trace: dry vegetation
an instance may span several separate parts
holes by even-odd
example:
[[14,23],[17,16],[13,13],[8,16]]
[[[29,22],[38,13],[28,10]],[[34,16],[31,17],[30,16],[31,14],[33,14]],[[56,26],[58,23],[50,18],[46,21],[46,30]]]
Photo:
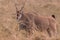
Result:
[[[59,19],[60,15],[60,7],[59,3],[60,5],[60,0],[0,0],[0,40],[60,40],[60,26],[59,28],[60,24],[60,17]],[[53,13],[56,17],[57,22],[58,20],[58,26],[57,27],[58,33],[56,38],[54,37],[49,37],[47,33],[43,33],[35,30],[35,28],[32,32],[34,33],[30,35],[27,31],[23,30],[19,30],[19,26],[18,22],[16,18],[17,17],[16,14],[15,2],[17,4],[18,10],[21,9],[22,6],[25,1],[24,10],[23,8],[24,13],[35,13],[45,16],[51,16]]]

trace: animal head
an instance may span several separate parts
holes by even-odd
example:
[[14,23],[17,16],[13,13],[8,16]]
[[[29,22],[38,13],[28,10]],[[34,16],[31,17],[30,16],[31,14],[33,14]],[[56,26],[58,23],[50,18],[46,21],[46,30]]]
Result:
[[25,2],[21,4],[24,4],[22,5],[20,10],[18,10],[16,2],[15,5],[17,17],[17,20],[20,20],[23,16],[23,11],[25,4]]
[[23,12],[21,12],[17,11],[17,20],[19,21],[23,16]]

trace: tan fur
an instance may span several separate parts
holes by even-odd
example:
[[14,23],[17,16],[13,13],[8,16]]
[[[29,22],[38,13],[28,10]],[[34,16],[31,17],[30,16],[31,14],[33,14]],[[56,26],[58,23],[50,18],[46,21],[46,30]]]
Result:
[[[27,24],[31,25],[33,26],[26,26],[29,27],[34,28],[33,25],[33,22],[36,26],[35,27],[37,30],[43,31],[41,32],[48,31],[47,29],[49,29],[49,32],[53,31],[51,32],[55,34],[56,33],[57,33],[56,29],[57,31],[56,26],[56,21],[53,17],[47,16],[49,17],[46,16],[36,15],[32,13],[24,13],[21,19],[23,22],[27,22],[29,23]],[[27,18],[27,21],[26,20]],[[50,32],[50,34],[51,34],[51,33]]]
[[56,21],[53,17],[49,16],[45,16],[37,15],[38,16],[34,16],[34,21],[37,26],[37,28],[43,32],[45,31],[49,31],[46,29],[49,29],[50,34],[48,35],[52,34],[50,35],[56,35],[57,31],[57,25]]

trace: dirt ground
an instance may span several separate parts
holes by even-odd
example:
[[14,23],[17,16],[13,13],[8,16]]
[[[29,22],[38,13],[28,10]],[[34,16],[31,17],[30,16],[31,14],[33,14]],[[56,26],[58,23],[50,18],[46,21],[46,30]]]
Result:
[[[15,5],[16,3],[19,11],[23,5],[23,3],[25,3],[23,11],[26,13],[31,12],[31,13],[35,13],[45,16],[51,16],[53,13],[56,17],[56,21],[58,22],[57,30],[58,28],[58,33],[56,38],[46,39],[49,40],[60,40],[60,26],[59,28],[60,24],[60,0],[0,0],[0,40],[44,40],[41,38],[46,38],[44,37],[40,37],[42,36],[41,33],[42,34],[43,33],[37,32],[36,32],[32,35],[31,39],[27,38],[26,36],[26,32],[22,30],[23,31],[18,31],[18,25],[16,17],[17,17],[16,14],[16,10]],[[38,36],[40,35],[41,36]],[[48,37],[47,36],[47,38],[48,38]]]

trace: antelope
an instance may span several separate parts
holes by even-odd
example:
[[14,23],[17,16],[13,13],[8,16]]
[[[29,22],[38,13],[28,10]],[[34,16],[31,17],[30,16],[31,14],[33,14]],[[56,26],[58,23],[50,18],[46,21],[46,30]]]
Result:
[[22,12],[24,11],[22,11],[24,7],[24,4],[21,9],[22,10],[18,10],[18,8],[16,6],[15,4],[17,16],[17,20],[19,24],[19,30],[21,30],[21,29],[26,31],[30,34],[28,35],[32,34],[31,30],[32,32],[32,26],[30,18],[32,17],[28,18],[30,17],[27,16],[31,14],[26,15],[26,14]]
[[[25,25],[21,25],[24,26],[24,27],[27,31],[27,28],[30,29],[28,28],[32,29],[31,25],[32,27],[32,23],[33,23],[37,26],[35,27],[42,32],[46,30],[49,35],[51,36],[52,34],[53,32],[54,34],[57,33],[57,25],[55,17],[55,15],[50,16],[52,17],[48,16],[47,18],[47,16],[35,15],[32,13],[23,13],[23,11],[22,11],[24,7],[24,6],[20,9],[22,10],[17,11],[16,9],[17,13],[17,20],[23,22],[21,23]],[[16,8],[17,10],[17,7]],[[52,30],[52,33],[51,32]]]

